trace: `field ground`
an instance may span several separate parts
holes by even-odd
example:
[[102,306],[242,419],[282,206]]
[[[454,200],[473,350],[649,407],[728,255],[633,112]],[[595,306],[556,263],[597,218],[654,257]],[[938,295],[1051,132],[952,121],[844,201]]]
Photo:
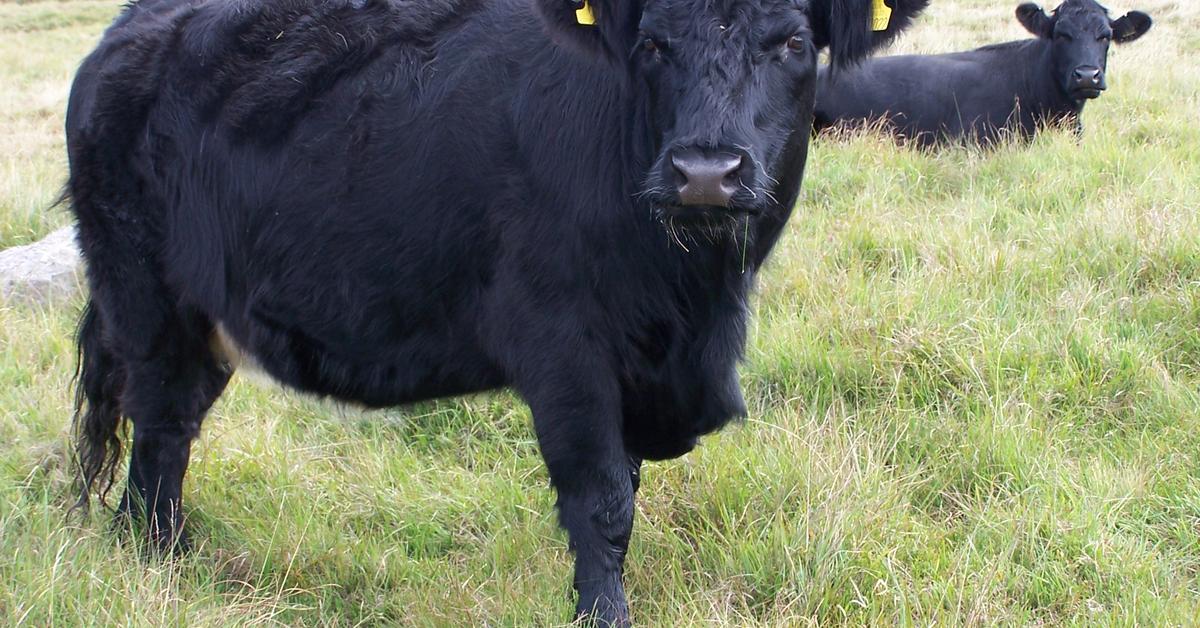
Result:
[[[1200,623],[1200,127],[1200,6],[1192,2],[1140,0],[1157,24],[1145,39],[1112,52],[1110,91],[1085,111],[1086,141],[1059,134],[985,154],[962,148],[924,155],[867,135],[817,144],[800,209],[760,286],[744,382],[753,418],[708,440],[692,455],[646,468],[626,580],[640,624],[948,624],[1183,625]],[[77,302],[51,309],[0,306],[0,625],[557,624],[569,616],[570,561],[523,405],[505,393],[363,415],[238,377],[216,407],[197,446],[186,490],[197,553],[173,566],[143,560],[107,533],[105,516],[67,517],[71,496],[65,448]],[[26,243],[67,222],[65,211],[45,209],[63,182],[62,111],[72,71],[117,9],[116,1],[0,2],[0,246]],[[943,52],[1022,35],[1007,2],[940,0],[899,49]]]

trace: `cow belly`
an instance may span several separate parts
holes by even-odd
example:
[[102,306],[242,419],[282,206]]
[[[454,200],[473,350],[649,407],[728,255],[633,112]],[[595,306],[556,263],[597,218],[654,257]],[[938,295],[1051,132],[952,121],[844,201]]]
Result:
[[231,364],[266,375],[284,385],[306,392],[372,407],[384,407],[493,389],[505,384],[501,373],[473,342],[463,339],[450,328],[418,330],[405,337],[388,338],[368,333],[350,343],[319,338],[309,330],[260,314],[232,325],[227,321],[219,325],[212,342],[215,351]]

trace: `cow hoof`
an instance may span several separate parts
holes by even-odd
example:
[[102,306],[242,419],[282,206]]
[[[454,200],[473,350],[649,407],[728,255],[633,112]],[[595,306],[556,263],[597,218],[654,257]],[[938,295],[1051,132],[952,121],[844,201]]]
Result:
[[174,534],[165,534],[151,535],[149,546],[160,556],[167,558],[179,558],[190,554],[193,548],[189,535],[184,530],[180,530]]
[[597,628],[627,628],[632,625],[629,615],[628,606],[623,598],[615,603],[607,598],[603,598],[586,606],[581,603],[576,612],[575,624],[583,626],[593,626]]
[[172,558],[181,557],[191,553],[193,547],[190,537],[183,528],[175,531],[149,530],[145,521],[126,510],[118,510],[113,517],[110,530],[117,536],[122,544],[129,542],[140,545],[151,555],[163,558]]

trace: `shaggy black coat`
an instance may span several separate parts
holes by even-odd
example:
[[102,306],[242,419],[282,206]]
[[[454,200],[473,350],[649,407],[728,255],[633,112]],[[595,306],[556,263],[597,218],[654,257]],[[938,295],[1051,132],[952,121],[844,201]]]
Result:
[[[595,25],[579,24],[579,6],[565,0],[141,0],[126,9],[78,71],[67,114],[71,198],[92,295],[79,330],[81,365],[78,451],[86,491],[107,491],[120,458],[119,426],[128,418],[134,426],[128,484],[119,511],[147,519],[150,538],[165,548],[181,544],[180,492],[191,442],[233,369],[223,346],[232,343],[275,378],[296,389],[378,407],[510,386],[527,401],[576,559],[578,611],[618,625],[629,620],[621,579],[641,460],[676,457],[745,411],[735,371],[746,341],[747,291],[797,201],[812,120],[817,52],[828,46],[835,63],[852,63],[905,26],[928,0],[897,0],[888,31],[870,32],[870,0],[594,0]],[[684,200],[680,154],[740,163],[721,185],[735,191],[717,207]]]
[[1023,4],[1016,10],[1017,19],[1037,38],[992,45],[971,51],[938,55],[912,55],[881,57],[865,61],[860,67],[840,72],[825,68],[820,69],[814,129],[819,132],[833,125],[854,126],[878,124],[899,137],[927,146],[947,140],[966,140],[988,145],[1005,136],[1030,138],[1041,128],[1061,125],[1081,131],[1080,115],[1087,100],[1097,98],[1107,87],[1105,75],[1109,42],[1124,43],[1140,38],[1151,26],[1150,16],[1136,11],[1112,21],[1104,8],[1092,0],[1067,0],[1049,16],[1034,4]]

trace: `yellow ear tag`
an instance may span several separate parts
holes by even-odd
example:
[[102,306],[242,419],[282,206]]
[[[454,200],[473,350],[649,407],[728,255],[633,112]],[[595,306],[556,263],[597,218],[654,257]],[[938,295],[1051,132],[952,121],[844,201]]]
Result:
[[890,23],[890,19],[892,12],[892,8],[886,5],[883,0],[873,0],[872,21],[872,30],[877,32],[886,30]]
[[576,10],[576,19],[578,24],[585,25],[595,25],[596,22],[594,14],[588,0],[584,0],[582,7]]

